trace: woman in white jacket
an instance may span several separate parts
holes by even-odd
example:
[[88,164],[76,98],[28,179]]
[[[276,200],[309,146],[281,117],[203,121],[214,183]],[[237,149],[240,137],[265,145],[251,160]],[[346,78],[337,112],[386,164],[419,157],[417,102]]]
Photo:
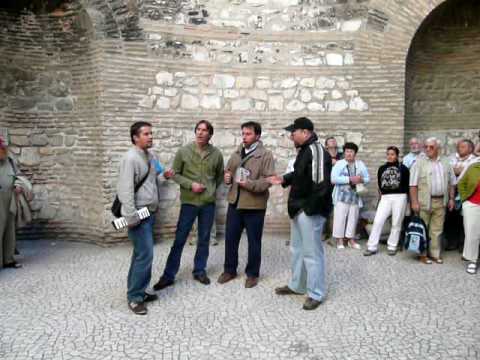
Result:
[[355,241],[356,228],[359,216],[359,209],[363,206],[363,202],[357,188],[367,184],[370,180],[367,168],[363,162],[355,159],[358,151],[358,145],[348,142],[343,146],[345,159],[337,161],[332,170],[331,177],[331,182],[335,185],[333,193],[334,214],[333,227],[333,237],[337,239],[337,249],[344,249],[346,243],[350,248],[359,249],[362,247]]

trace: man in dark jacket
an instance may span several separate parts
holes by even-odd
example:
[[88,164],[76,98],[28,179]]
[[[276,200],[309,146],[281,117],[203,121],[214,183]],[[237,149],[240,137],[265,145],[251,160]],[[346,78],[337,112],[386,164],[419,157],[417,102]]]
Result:
[[276,294],[280,295],[301,294],[307,294],[307,298],[303,306],[304,310],[312,310],[318,307],[326,297],[325,270],[325,256],[322,236],[324,225],[332,207],[330,175],[332,166],[331,157],[319,142],[314,130],[313,123],[307,118],[303,117],[297,119],[284,130],[291,132],[291,139],[299,150],[294,165],[294,171],[282,176],[269,177],[269,182],[273,184],[280,184],[284,187],[291,186],[288,202],[288,211],[291,221],[292,278],[289,284],[275,289]]

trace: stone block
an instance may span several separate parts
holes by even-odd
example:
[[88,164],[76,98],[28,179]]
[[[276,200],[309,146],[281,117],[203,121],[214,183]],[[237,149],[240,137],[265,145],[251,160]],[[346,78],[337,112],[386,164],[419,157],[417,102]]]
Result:
[[302,89],[300,92],[300,100],[307,103],[308,102],[312,99],[312,96],[309,90],[307,89]]
[[153,108],[155,99],[157,97],[154,95],[147,95],[142,97],[139,103],[139,107],[146,108],[150,109]]
[[364,111],[368,110],[368,104],[360,97],[353,97],[349,102],[349,108],[352,110],[360,111]]
[[74,146],[76,142],[77,138],[77,136],[75,135],[66,135],[65,138],[65,145],[68,147]]
[[186,86],[190,86],[192,87],[197,86],[199,85],[199,81],[198,78],[192,77],[185,77],[183,80],[183,84]]
[[300,81],[300,85],[304,87],[312,88],[315,87],[315,78],[304,78]]
[[159,85],[173,86],[173,74],[168,72],[160,72],[156,74],[156,83]]
[[200,103],[201,107],[205,109],[217,109],[215,110],[221,109],[221,98],[217,96],[203,96]]
[[354,19],[356,20],[352,20],[344,21],[341,25],[341,31],[346,32],[355,32],[359,30],[362,24],[362,20],[358,19]]
[[170,107],[170,99],[166,97],[158,97],[156,103],[155,108],[160,110],[169,109]]
[[289,78],[282,80],[281,84],[281,88],[287,89],[292,88],[296,86],[297,86],[298,82],[295,78]]
[[199,101],[197,97],[191,95],[185,94],[182,96],[181,103],[181,107],[184,109],[197,109],[199,106]]
[[252,88],[253,86],[254,81],[253,80],[251,77],[239,76],[236,80],[236,87],[241,89],[242,88]]
[[164,89],[163,87],[159,86],[153,86],[151,89],[151,93],[155,95],[163,95],[165,90]]
[[19,162],[21,165],[30,166],[38,165],[40,162],[40,155],[38,151],[38,148],[34,147],[23,147],[21,151]]
[[24,146],[29,146],[30,144],[29,138],[28,136],[18,135],[11,135],[10,138],[10,143],[11,145]]
[[64,139],[63,135],[53,135],[49,137],[49,142],[51,146],[61,146],[63,145],[63,141]]
[[307,107],[309,111],[317,111],[324,112],[325,110],[325,106],[324,108],[323,104],[317,102],[313,102],[308,104],[307,103]]
[[310,66],[319,66],[324,64],[324,60],[322,58],[318,57],[314,58],[305,59],[305,65]]
[[229,89],[225,89],[223,92],[223,96],[226,98],[235,98],[239,97],[239,91],[237,90]]
[[164,92],[164,95],[170,97],[176,96],[178,92],[179,91],[175,88],[166,88]]
[[348,108],[348,104],[343,100],[330,100],[332,101],[327,101],[325,102],[326,110],[329,112],[340,112],[345,110]]
[[321,100],[325,99],[326,94],[327,94],[330,92],[326,90],[314,90],[313,92],[313,96],[318,99]]
[[49,144],[49,140],[46,134],[35,134],[31,136],[30,141],[33,146],[44,146]]
[[60,98],[55,104],[56,109],[59,111],[71,111],[73,108],[74,104],[73,103],[73,99],[70,97],[66,97],[68,98]]
[[298,100],[295,99],[291,101],[286,105],[286,109],[289,111],[296,112],[304,110],[306,106],[304,103]]
[[231,75],[223,74],[215,74],[212,81],[214,86],[217,88],[233,88],[233,87],[235,83],[235,79],[236,78]]
[[258,79],[256,82],[256,87],[259,89],[268,89],[272,87],[272,82],[270,80],[266,79]]
[[316,81],[316,87],[320,89],[323,89],[328,88],[326,89],[331,89],[335,87],[335,80],[325,77],[321,76],[323,77],[319,77]]
[[278,96],[276,95],[274,96],[270,96],[269,99],[268,104],[269,110],[274,111],[283,111],[284,103],[284,99],[282,96]]
[[285,90],[283,92],[283,97],[284,95],[285,99],[289,99],[293,98],[293,97],[295,94],[296,93],[296,89],[294,87],[293,89]]
[[262,101],[256,101],[255,104],[255,110],[260,111],[265,111],[266,105],[266,103]]
[[262,90],[256,90],[256,89],[248,92],[248,95],[252,98],[256,100],[259,100],[266,101],[268,97],[266,92]]
[[326,56],[326,61],[329,66],[343,66],[343,55],[335,53],[328,53]]
[[332,89],[331,95],[332,99],[336,100],[341,99],[343,95],[342,94],[341,92],[335,89],[333,91]]
[[244,98],[240,99],[232,101],[231,106],[233,111],[246,111],[251,110],[252,106],[252,100],[247,98]]

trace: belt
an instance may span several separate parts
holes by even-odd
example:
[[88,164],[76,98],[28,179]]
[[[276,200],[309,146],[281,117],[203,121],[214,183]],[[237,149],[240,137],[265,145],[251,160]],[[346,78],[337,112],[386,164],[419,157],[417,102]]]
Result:
[[432,194],[431,198],[436,199],[440,199],[444,197],[444,195],[433,196]]

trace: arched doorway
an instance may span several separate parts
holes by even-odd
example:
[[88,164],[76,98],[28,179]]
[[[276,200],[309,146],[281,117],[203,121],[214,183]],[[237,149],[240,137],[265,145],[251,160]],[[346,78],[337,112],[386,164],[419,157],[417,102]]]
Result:
[[480,3],[472,0],[448,0],[436,8],[423,22],[412,41],[407,58],[406,66],[405,139],[415,135],[423,138],[436,135],[445,145],[444,152],[449,153],[454,152],[456,140],[465,137],[477,142],[480,119]]

